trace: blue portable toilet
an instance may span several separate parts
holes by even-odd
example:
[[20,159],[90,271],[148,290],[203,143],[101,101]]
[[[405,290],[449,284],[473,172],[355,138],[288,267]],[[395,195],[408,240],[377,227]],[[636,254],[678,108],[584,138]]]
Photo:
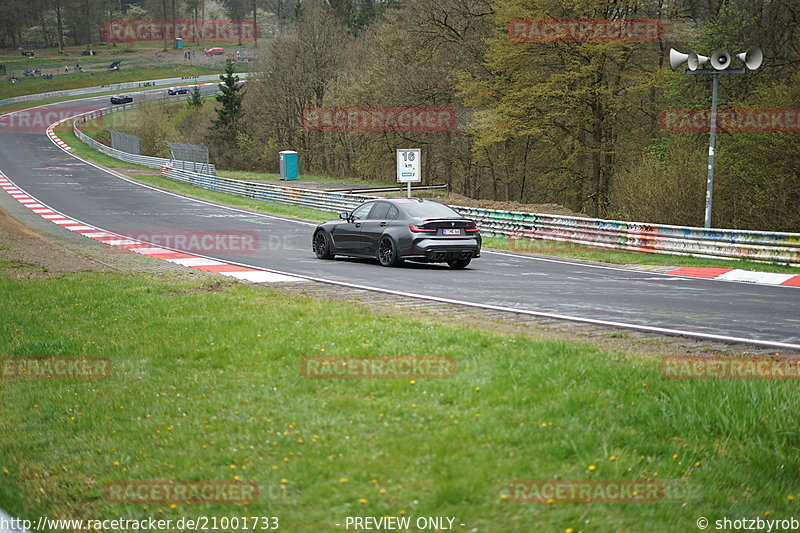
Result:
[[178,49],[182,49],[183,47],[183,42],[182,38],[176,38],[175,41],[175,48]]
[[298,152],[287,150],[279,152],[280,170],[280,180],[297,180],[299,176],[298,165]]

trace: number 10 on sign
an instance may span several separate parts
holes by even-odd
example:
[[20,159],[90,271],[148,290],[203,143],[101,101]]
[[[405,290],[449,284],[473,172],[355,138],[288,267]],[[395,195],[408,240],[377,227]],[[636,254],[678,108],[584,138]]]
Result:
[[402,183],[407,183],[407,194],[410,199],[411,196],[411,182],[421,182],[420,161],[421,163],[421,149],[397,149],[397,182]]

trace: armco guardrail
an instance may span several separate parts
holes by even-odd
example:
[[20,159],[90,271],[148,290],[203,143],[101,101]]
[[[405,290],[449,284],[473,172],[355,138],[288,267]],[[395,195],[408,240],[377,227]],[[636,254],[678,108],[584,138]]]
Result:
[[360,204],[376,197],[356,195],[345,193],[334,193],[302,188],[280,186],[269,184],[212,176],[165,166],[162,170],[162,176],[208,189],[265,201],[269,201],[302,206],[335,212],[352,210]]
[[453,206],[463,215],[475,219],[484,234],[491,236],[520,237],[558,241],[631,251],[728,259],[743,259],[755,261],[800,265],[800,234],[688,227],[528,213]]
[[[178,161],[162,158],[133,154],[112,148],[93,139],[84,134],[79,128],[80,124],[113,113],[131,109],[137,105],[136,103],[128,103],[114,106],[85,113],[74,118],[73,125],[73,132],[80,140],[94,149],[112,157],[131,163],[153,168],[160,168],[166,165],[176,166],[177,168],[197,170],[206,167],[211,174],[216,174],[216,167],[212,164],[198,163],[190,161]],[[209,88],[215,90],[216,84],[210,84],[202,89],[207,93]]]
[[[730,259],[745,259],[755,261],[800,265],[800,234],[699,228],[651,224],[495,210],[453,205],[453,209],[477,222],[483,235],[552,240],[609,248],[642,252]],[[350,210],[365,201],[376,197],[289,187],[209,176],[176,168],[163,167],[161,172],[164,177],[209,189],[266,201],[272,201],[332,211]]]

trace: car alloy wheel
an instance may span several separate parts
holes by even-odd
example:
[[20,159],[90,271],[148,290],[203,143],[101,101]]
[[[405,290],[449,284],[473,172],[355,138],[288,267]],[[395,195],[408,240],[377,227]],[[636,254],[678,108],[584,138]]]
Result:
[[319,231],[314,235],[313,244],[312,248],[315,254],[319,259],[331,259],[335,256],[330,251],[330,247],[328,239],[323,231]]
[[399,261],[397,257],[397,252],[393,242],[389,237],[383,237],[380,242],[378,248],[378,258],[381,265],[389,267],[397,265]]

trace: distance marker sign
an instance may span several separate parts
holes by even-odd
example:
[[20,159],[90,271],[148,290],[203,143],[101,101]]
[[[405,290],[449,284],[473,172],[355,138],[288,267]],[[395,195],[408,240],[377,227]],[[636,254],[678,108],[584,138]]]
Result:
[[421,182],[420,164],[421,160],[421,149],[397,149],[397,182],[402,183]]

